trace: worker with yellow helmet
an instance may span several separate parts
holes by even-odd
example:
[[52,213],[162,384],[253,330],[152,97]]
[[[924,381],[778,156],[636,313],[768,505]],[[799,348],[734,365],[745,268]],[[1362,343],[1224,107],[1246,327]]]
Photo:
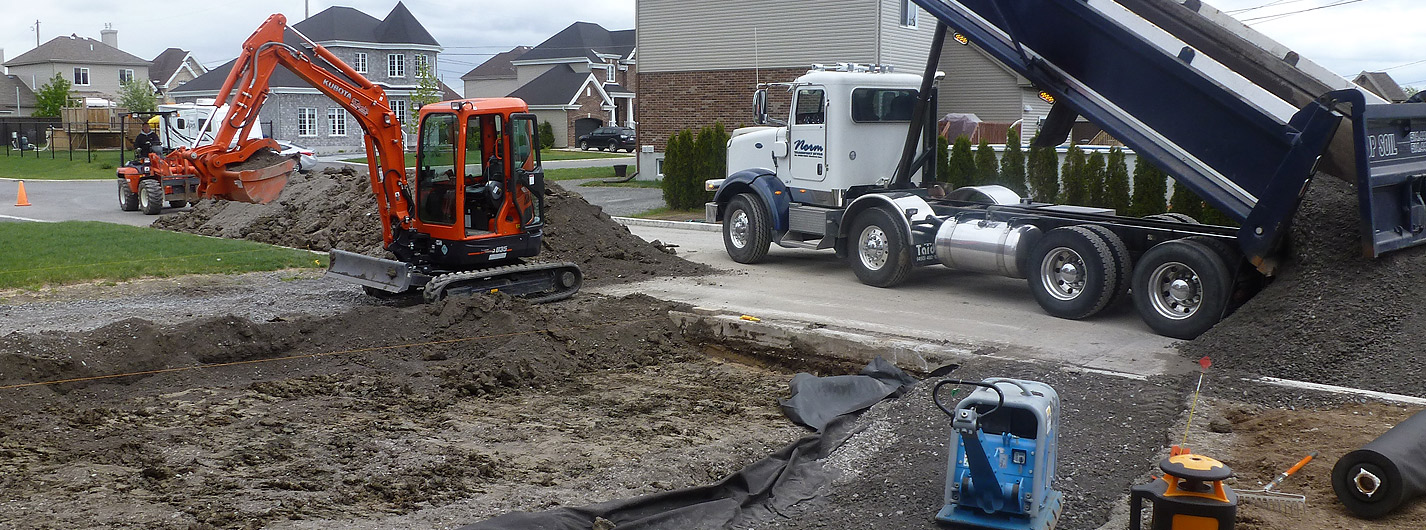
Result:
[[134,141],[137,157],[142,158],[146,157],[150,152],[162,156],[162,142],[159,135],[152,129],[161,123],[161,118],[158,116],[153,116],[141,124],[141,131]]

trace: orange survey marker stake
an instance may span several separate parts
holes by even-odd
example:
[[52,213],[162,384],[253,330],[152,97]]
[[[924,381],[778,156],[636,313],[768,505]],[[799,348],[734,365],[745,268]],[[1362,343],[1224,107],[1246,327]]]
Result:
[[27,199],[27,195],[25,191],[23,180],[21,180],[18,185],[18,189],[17,200],[15,206],[31,206]]

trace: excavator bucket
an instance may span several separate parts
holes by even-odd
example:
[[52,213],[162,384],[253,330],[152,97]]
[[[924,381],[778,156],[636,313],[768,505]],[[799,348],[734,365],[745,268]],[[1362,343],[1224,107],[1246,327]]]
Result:
[[207,185],[204,195],[213,198],[241,202],[265,204],[277,199],[297,165],[296,160],[292,157],[281,155],[271,150],[258,148],[243,161],[219,166],[223,168]]

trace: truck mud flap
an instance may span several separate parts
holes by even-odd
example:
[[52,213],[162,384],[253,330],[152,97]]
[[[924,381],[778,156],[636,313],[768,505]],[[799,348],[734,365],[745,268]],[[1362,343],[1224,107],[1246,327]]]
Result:
[[343,280],[393,293],[400,293],[424,284],[425,276],[412,273],[409,264],[398,261],[373,257],[332,248],[329,252],[329,266],[327,274]]

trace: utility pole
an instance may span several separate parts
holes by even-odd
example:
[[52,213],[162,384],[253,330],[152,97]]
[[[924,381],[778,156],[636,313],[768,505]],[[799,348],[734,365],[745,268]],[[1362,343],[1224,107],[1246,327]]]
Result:
[[40,21],[37,19],[33,28],[35,32],[36,40],[36,48],[40,47]]
[[310,17],[310,0],[304,0],[304,20]]

